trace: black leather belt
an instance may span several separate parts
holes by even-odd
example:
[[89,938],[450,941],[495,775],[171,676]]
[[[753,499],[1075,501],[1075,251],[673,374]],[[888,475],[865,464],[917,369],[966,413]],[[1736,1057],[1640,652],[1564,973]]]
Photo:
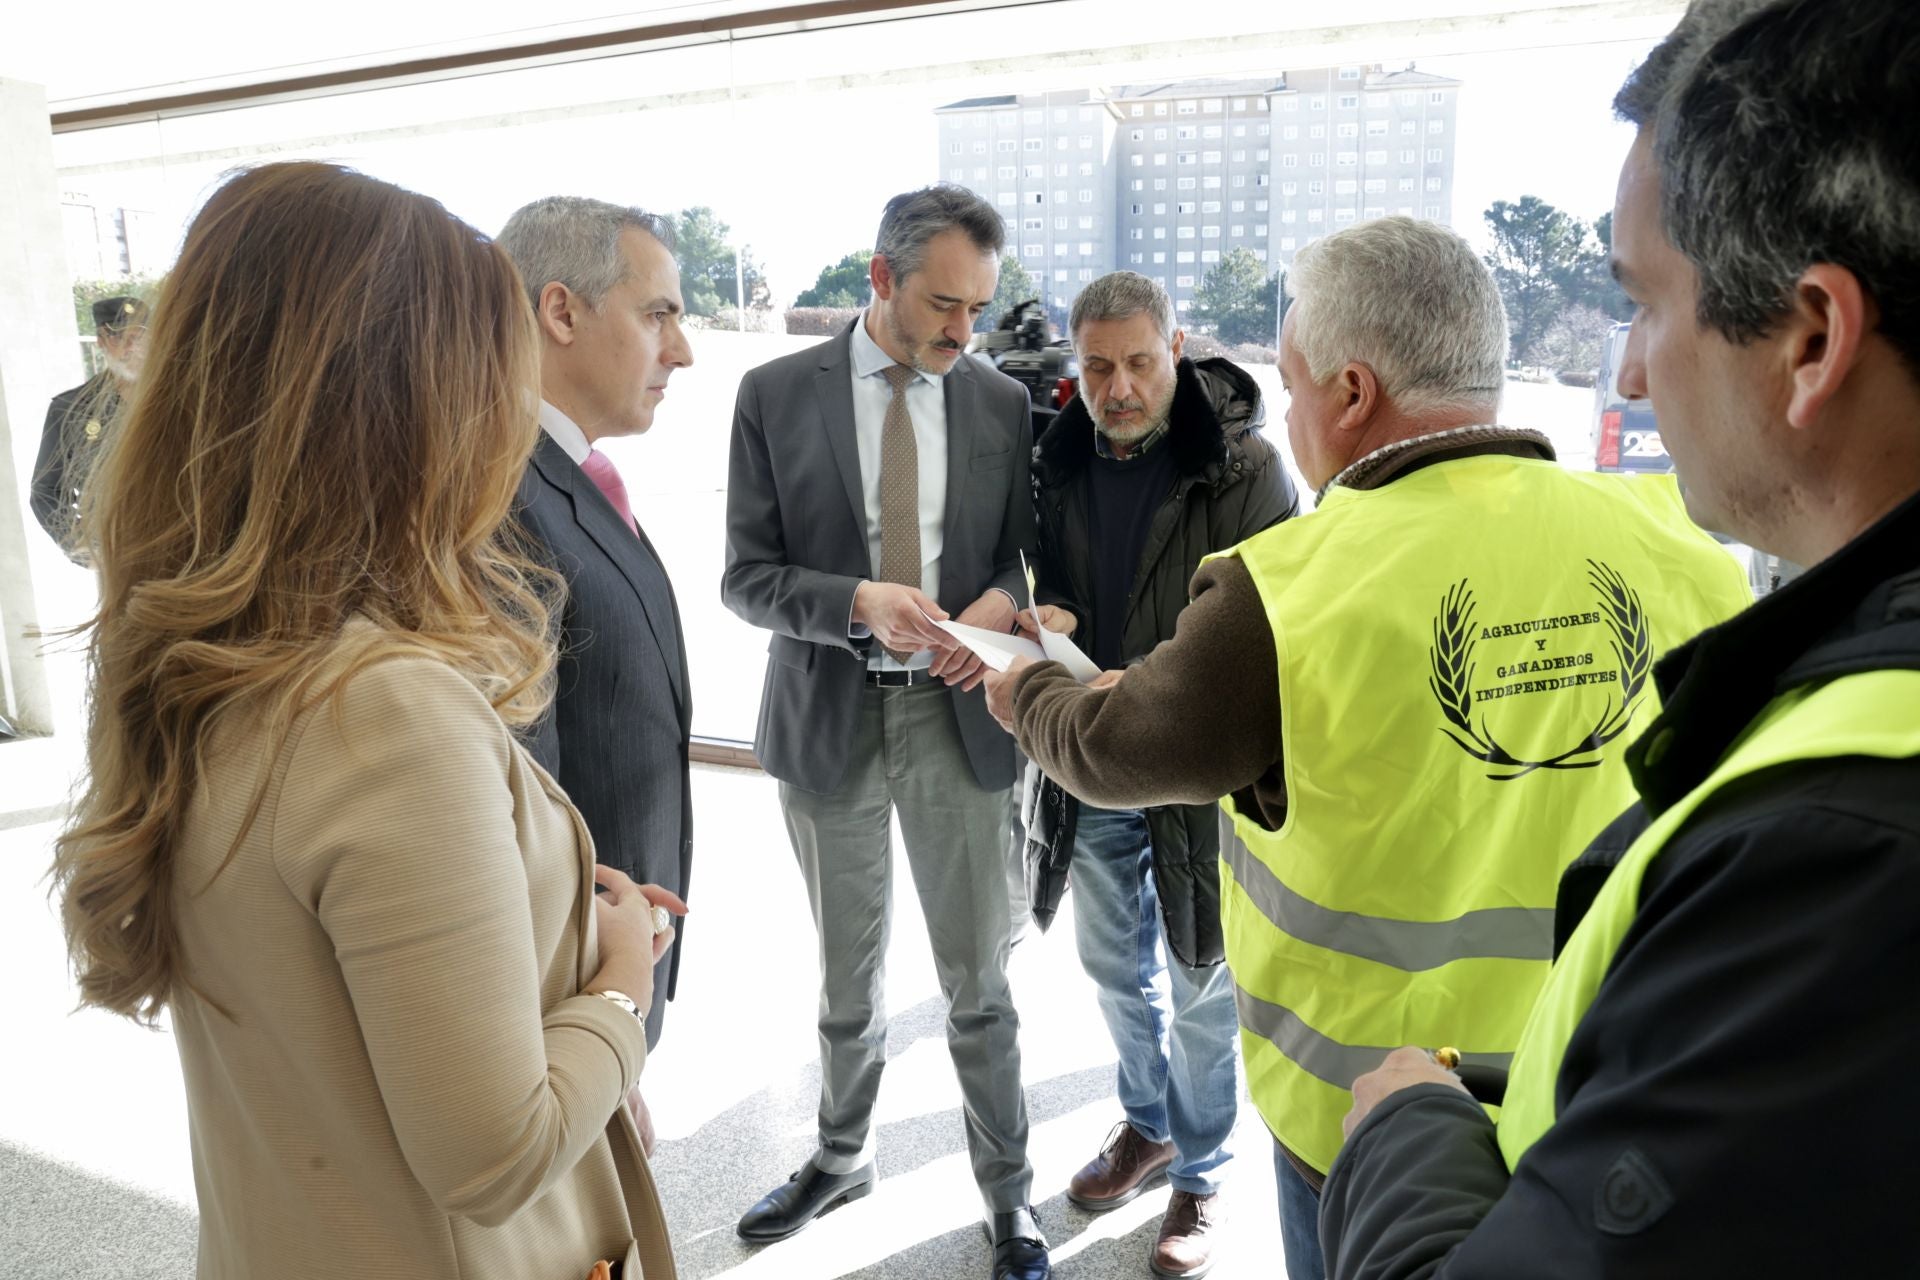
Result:
[[878,687],[909,687],[927,683],[934,679],[927,668],[884,670],[869,668],[865,675],[866,685]]

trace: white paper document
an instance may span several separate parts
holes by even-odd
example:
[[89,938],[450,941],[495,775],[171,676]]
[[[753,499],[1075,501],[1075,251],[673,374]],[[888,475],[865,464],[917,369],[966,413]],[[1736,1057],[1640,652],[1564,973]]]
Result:
[[[1079,683],[1088,683],[1101,674],[1100,670],[1073,642],[1067,635],[1043,629],[1039,644],[1020,635],[996,632],[951,621],[938,621],[934,624],[951,634],[996,672],[1005,671],[1016,656],[1036,661],[1050,660],[1060,662]],[[1037,618],[1033,595],[1034,575],[1023,554],[1022,561],[1027,583],[1027,608]]]

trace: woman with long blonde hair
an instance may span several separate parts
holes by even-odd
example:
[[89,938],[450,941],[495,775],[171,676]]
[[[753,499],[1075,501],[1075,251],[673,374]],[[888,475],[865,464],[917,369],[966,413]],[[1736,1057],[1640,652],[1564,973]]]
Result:
[[642,1069],[653,962],[673,938],[652,907],[679,902],[603,868],[596,898],[592,844],[564,796],[513,736],[545,709],[554,657],[548,615],[560,583],[519,552],[502,527],[537,431],[535,331],[514,269],[501,250],[428,198],[332,165],[270,164],[230,178],[195,217],[152,319],[145,376],[86,492],[81,527],[100,572],[102,604],[91,628],[90,775],[53,869],[83,1001],[144,1021],[169,1013],[185,1075],[201,1212],[201,1277],[441,1277],[579,1280],[605,1261],[626,1280],[673,1275],[661,1208],[623,1099]]

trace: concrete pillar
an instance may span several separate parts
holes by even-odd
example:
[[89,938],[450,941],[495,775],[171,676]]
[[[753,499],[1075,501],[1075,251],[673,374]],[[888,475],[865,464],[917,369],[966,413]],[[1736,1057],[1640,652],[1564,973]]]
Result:
[[43,622],[35,588],[35,564],[48,565],[57,554],[32,518],[26,495],[49,398],[81,380],[46,94],[40,85],[0,78],[0,248],[0,713],[28,732],[52,733],[55,719],[36,632]]

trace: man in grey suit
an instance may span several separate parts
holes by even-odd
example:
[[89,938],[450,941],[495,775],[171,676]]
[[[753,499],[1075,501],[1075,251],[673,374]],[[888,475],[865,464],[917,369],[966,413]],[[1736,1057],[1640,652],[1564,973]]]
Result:
[[[517,515],[542,555],[568,579],[555,703],[527,742],[536,760],[559,781],[583,816],[600,862],[626,872],[655,903],[683,913],[691,863],[691,801],[688,766],[691,696],[680,618],[666,571],[634,515],[617,470],[594,442],[647,431],[673,371],[691,364],[693,355],[680,323],[683,308],[670,224],[644,211],[580,197],[548,197],[517,210],[497,239],[521,270],[542,336],[540,437],[521,483]],[[648,1047],[659,1042],[664,1007],[677,982],[681,947],[675,944],[661,960],[646,1021]],[[653,1140],[651,1120],[636,1090],[629,1100],[649,1151]]]
[[994,1279],[1040,1280],[1050,1274],[1046,1246],[1028,1202],[1031,1182],[1015,1016],[1006,977],[1010,923],[1003,848],[1014,755],[977,693],[981,664],[933,623],[940,619],[1009,632],[1023,585],[1019,553],[1033,551],[1028,395],[1020,385],[964,352],[972,327],[994,295],[1005,229],[997,210],[962,187],[938,186],[894,197],[883,214],[870,273],[874,298],[862,316],[833,340],[753,369],[739,387],[731,450],[723,601],[745,621],[773,632],[755,744],[761,763],[774,778],[818,929],[822,985],[819,1025],[823,1077],[817,1154],[741,1219],[738,1233],[752,1241],[784,1239],[836,1204],[865,1195],[874,1185],[871,1115],[886,1051],[881,969],[889,931],[890,817],[897,812],[949,1013],[948,1041],[966,1103],[966,1136],[994,1247]]

